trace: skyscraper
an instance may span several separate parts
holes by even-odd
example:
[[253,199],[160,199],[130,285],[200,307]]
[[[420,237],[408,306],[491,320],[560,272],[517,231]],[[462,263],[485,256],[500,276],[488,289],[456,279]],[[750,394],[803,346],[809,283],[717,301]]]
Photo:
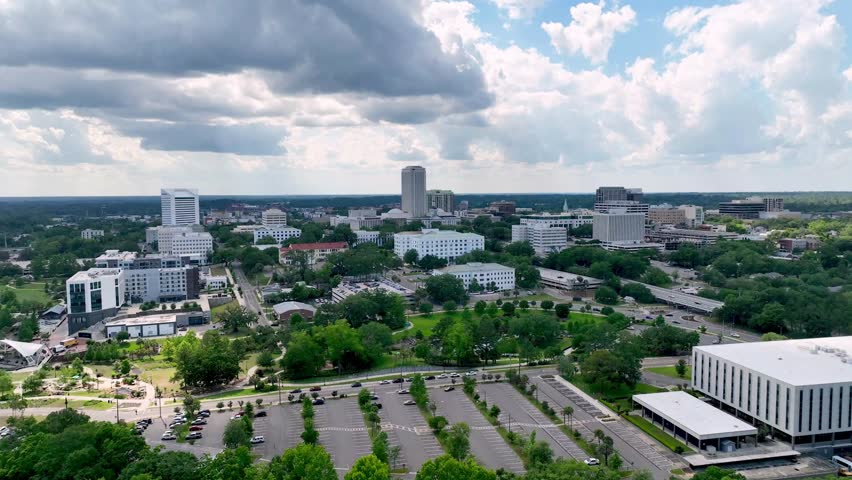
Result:
[[423,217],[427,214],[426,191],[426,172],[424,168],[419,166],[408,166],[403,169],[401,175],[401,209],[413,217]]
[[162,226],[183,226],[187,225],[200,224],[199,203],[198,191],[194,189],[176,188],[178,189],[161,189]]
[[438,189],[434,190],[429,190],[426,192],[427,200],[427,208],[434,208],[443,210],[446,212],[452,213],[455,209],[455,198],[454,193],[450,190],[443,190]]

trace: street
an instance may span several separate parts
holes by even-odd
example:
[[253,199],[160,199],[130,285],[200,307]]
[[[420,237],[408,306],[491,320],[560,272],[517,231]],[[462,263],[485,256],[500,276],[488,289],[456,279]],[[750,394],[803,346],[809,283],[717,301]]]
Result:
[[268,326],[272,323],[266,318],[259,300],[256,287],[248,280],[239,262],[234,262],[231,267],[235,278],[234,279],[236,283],[240,288],[242,292],[241,296],[244,302],[244,306],[249,310],[258,314],[258,324],[262,326]]

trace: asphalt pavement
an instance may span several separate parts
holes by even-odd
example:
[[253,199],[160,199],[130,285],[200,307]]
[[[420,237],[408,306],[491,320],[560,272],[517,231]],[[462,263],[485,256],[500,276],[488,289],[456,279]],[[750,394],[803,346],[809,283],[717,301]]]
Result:
[[232,270],[236,281],[242,292],[242,296],[248,309],[253,312],[259,313],[259,319],[258,324],[264,326],[269,326],[270,322],[265,316],[263,312],[262,307],[258,299],[256,287],[248,280],[239,262],[235,262],[232,266]]
[[402,451],[398,464],[406,467],[412,475],[416,473],[425,462],[443,454],[444,452],[421,413],[419,408],[415,405],[404,405],[403,402],[411,399],[411,395],[400,395],[394,392],[383,392],[378,398],[383,407],[379,411],[382,422],[382,429],[388,433],[391,445],[399,445]]
[[370,438],[363,420],[363,416],[358,406],[356,398],[351,397],[344,399],[330,399],[323,405],[314,406],[315,418],[315,427],[319,433],[320,443],[324,446],[331,456],[336,469],[345,471],[349,470],[357,459],[373,452]]
[[451,425],[464,422],[470,426],[470,438],[471,454],[487,467],[495,470],[502,468],[517,474],[523,473],[524,469],[522,461],[488,421],[483,416],[461,390],[460,385],[455,391],[447,392],[440,388],[431,389],[429,393],[431,401],[437,405],[437,415],[444,416]]

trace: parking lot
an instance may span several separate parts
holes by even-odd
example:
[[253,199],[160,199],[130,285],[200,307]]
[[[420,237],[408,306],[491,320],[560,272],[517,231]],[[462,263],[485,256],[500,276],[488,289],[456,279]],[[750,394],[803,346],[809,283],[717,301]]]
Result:
[[508,471],[519,474],[525,472],[522,461],[464,394],[459,386],[455,391],[445,392],[440,388],[430,389],[429,394],[431,399],[437,406],[437,414],[445,417],[452,424],[464,422],[470,426],[470,441],[472,454],[482,463],[489,468],[496,469],[503,468]]
[[384,392],[379,395],[379,402],[384,406],[379,411],[382,422],[382,429],[388,433],[391,446],[396,445],[401,446],[401,453],[398,465],[404,465],[411,473],[415,472],[427,461],[443,454],[443,450],[434,435],[429,428],[417,405],[404,405],[403,402],[411,399],[411,395],[400,395],[394,392]]
[[549,444],[555,456],[579,460],[583,460],[589,456],[548,418],[510,385],[505,383],[485,383],[477,386],[478,391],[487,401],[489,405],[498,405],[502,411],[499,417],[501,424],[511,427],[513,431],[521,432],[524,436],[528,436],[532,431],[536,432],[536,439],[545,441]]
[[336,469],[341,470],[348,470],[358,458],[370,454],[372,450],[371,442],[364,423],[362,414],[355,398],[328,400],[325,405],[318,405],[314,407],[315,417],[315,427],[319,433],[320,442],[326,449],[331,456]]

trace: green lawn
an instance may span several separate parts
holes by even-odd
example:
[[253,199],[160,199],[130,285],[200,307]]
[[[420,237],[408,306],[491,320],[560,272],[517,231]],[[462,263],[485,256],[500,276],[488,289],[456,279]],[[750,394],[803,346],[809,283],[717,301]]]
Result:
[[215,322],[218,321],[218,316],[230,305],[235,301],[231,300],[233,301],[211,308],[211,322]]
[[226,274],[226,270],[224,266],[225,265],[215,265],[211,267],[211,275],[216,276],[225,276]]
[[641,416],[631,415],[626,415],[625,418],[666,447],[677,453],[679,449],[682,453],[691,452],[691,449],[685,444],[674,438],[657,427]]
[[394,341],[398,341],[405,337],[415,335],[416,331],[419,330],[427,337],[431,334],[434,327],[443,316],[446,316],[442,313],[433,313],[427,316],[425,315],[416,315],[407,317],[407,321],[413,324],[413,328],[406,330],[401,330],[394,332],[393,337]]
[[5,287],[15,292],[17,300],[22,301],[31,301],[41,303],[50,303],[54,300],[44,290],[45,283],[41,282],[30,282],[18,288],[13,286]]
[[675,366],[664,366],[662,367],[654,367],[646,368],[647,371],[658,374],[673,378],[679,380],[687,380],[691,378],[691,367],[687,365],[685,375],[682,377],[677,374]]

